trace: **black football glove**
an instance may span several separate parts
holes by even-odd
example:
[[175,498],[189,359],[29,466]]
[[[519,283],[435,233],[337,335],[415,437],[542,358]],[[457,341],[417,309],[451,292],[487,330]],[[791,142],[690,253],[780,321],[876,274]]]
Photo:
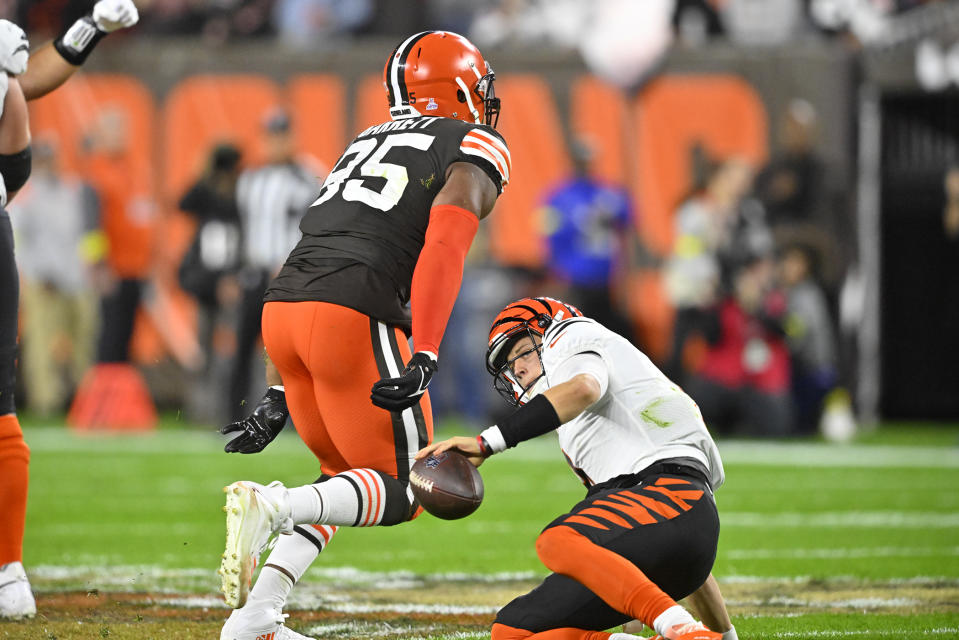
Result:
[[375,406],[392,411],[402,411],[416,404],[425,391],[438,367],[435,357],[431,353],[421,351],[414,354],[400,376],[395,378],[384,378],[375,383],[372,388],[371,399]]
[[224,435],[239,432],[239,434],[225,445],[224,450],[228,453],[238,452],[246,454],[257,453],[263,450],[269,443],[273,441],[286,424],[289,414],[285,399],[285,392],[271,387],[267,391],[252,413],[243,420],[226,425],[219,430]]

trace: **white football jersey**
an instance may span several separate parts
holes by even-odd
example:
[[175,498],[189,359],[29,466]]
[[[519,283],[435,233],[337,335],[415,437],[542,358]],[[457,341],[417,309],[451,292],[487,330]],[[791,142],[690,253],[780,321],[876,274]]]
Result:
[[608,369],[608,387],[603,396],[581,414],[558,429],[560,447],[573,468],[588,485],[600,483],[620,475],[638,472],[658,461],[669,458],[688,457],[699,461],[708,469],[711,487],[717,489],[724,482],[724,471],[718,450],[705,425],[699,408],[691,398],[672,382],[640,351],[624,338],[591,319],[579,317],[550,325],[544,335],[542,357],[547,388],[564,381],[549,378],[567,359],[577,354],[593,352],[602,358]]

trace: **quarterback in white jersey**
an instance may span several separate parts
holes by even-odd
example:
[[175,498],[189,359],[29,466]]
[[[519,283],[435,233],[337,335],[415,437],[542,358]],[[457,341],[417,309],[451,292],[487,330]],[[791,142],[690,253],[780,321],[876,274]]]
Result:
[[[474,438],[458,437],[423,448],[418,457],[450,449],[461,451],[478,467],[485,458],[555,429],[566,460],[588,488],[586,498],[547,526],[537,540],[536,550],[544,564],[554,572],[535,590],[512,601],[499,612],[492,629],[492,640],[547,640],[541,634],[562,630],[564,640],[598,640],[604,629],[637,620],[656,631],[658,640],[736,640],[737,636],[712,573],[720,524],[712,492],[725,481],[721,458],[695,403],[630,342],[557,299],[543,297],[519,299],[502,310],[490,330],[486,365],[498,391],[519,410]],[[695,620],[676,600],[688,597],[705,624]],[[626,640],[630,634],[605,634],[621,636],[609,640]]]
[[550,324],[544,334],[541,353],[543,374],[528,396],[529,401],[538,391],[550,388],[550,381],[563,382],[580,373],[591,373],[601,384],[601,398],[576,417],[558,428],[559,443],[570,464],[589,487],[621,475],[639,472],[659,460],[682,457],[694,458],[707,469],[711,489],[716,490],[724,482],[724,472],[718,451],[693,400],[662,374],[649,358],[624,338],[590,319],[582,316]]

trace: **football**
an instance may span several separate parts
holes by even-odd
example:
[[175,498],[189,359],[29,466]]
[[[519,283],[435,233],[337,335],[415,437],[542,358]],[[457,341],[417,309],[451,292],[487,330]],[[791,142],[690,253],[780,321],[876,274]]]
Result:
[[427,512],[436,517],[448,520],[458,519],[471,514],[480,506],[484,495],[484,487],[482,478],[477,469],[466,457],[456,451],[446,451],[436,455],[431,455],[415,462],[410,472],[410,482],[414,496]]

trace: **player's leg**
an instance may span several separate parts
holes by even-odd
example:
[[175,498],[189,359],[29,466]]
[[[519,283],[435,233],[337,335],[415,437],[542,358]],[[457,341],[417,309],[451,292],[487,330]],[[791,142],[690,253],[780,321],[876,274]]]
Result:
[[[685,625],[705,638],[720,638],[719,634],[703,631],[693,619],[676,601],[698,588],[706,578],[714,560],[718,530],[718,517],[710,494],[697,480],[675,477],[653,477],[641,486],[597,492],[546,528],[537,541],[537,551],[547,567],[581,587],[581,591],[565,586],[566,597],[534,592],[516,600],[501,611],[494,629],[494,639],[519,637],[524,631],[540,640],[539,633],[555,629],[604,629],[632,618],[639,619],[667,637],[688,637],[678,630]],[[549,591],[545,581],[542,590]]]
[[[419,403],[401,412],[389,412],[376,407],[369,401],[370,389],[375,380],[400,374],[411,355],[406,338],[399,329],[362,317],[356,324],[356,341],[353,351],[354,384],[349,396],[349,409],[336,402],[344,393],[338,371],[322,358],[311,363],[317,397],[329,435],[350,469],[320,487],[319,503],[325,508],[316,521],[357,526],[392,525],[412,519],[418,513],[409,486],[409,472],[418,451],[432,440],[432,417],[429,396],[425,393]],[[356,503],[350,496],[360,496]]]
[[[283,339],[294,342],[297,355],[306,364],[313,382],[315,402],[323,418],[318,423],[294,421],[303,440],[324,463],[324,473],[334,476],[327,481],[290,489],[287,494],[291,517],[296,524],[327,524],[341,526],[393,525],[411,519],[416,512],[408,482],[409,469],[417,451],[430,441],[432,424],[427,397],[415,407],[397,414],[374,407],[369,399],[371,384],[385,375],[397,375],[410,355],[406,341],[401,332],[345,307],[320,302],[289,304],[283,322],[294,323]],[[291,337],[297,330],[303,338]]]
[[629,616],[615,610],[595,594],[573,578],[553,573],[531,592],[516,598],[498,612],[491,631],[492,640],[596,640],[605,640],[610,634],[597,631],[623,624],[629,620]]
[[[249,600],[254,603],[269,602],[277,609],[281,609],[290,591],[336,533],[338,527],[326,525],[294,525],[291,535],[281,535],[262,568],[256,582],[250,591]],[[276,348],[276,344],[271,344],[271,356],[280,371],[285,387],[287,403],[294,425],[309,425],[312,432],[322,434],[326,429],[313,395],[312,382],[309,373],[290,353]],[[328,445],[324,450],[326,460],[319,460],[325,469],[328,465],[340,469],[344,463]],[[324,475],[316,481],[321,482],[329,476]]]
[[286,615],[282,613],[290,591],[336,533],[337,528],[324,525],[296,527],[291,535],[281,535],[254,583],[243,606],[233,611],[221,630],[221,640],[257,640],[267,637],[277,640],[311,640],[285,626]]
[[73,296],[71,303],[71,311],[70,334],[72,339],[71,380],[73,387],[78,386],[94,360],[94,353],[95,339],[98,321],[95,296],[90,293],[84,292]]
[[62,383],[54,344],[64,327],[64,307],[60,295],[42,283],[27,281],[21,289],[21,300],[24,316],[20,354],[19,369],[29,393],[29,409],[46,418],[61,408],[63,398]]
[[[250,589],[253,572],[272,535],[279,529],[274,520],[274,494],[282,493],[285,501],[286,489],[277,483],[265,487],[254,482],[240,481],[227,487],[227,539],[220,570],[223,590],[227,604],[239,608],[246,603],[273,604],[280,609],[292,588],[331,539],[337,528],[333,526],[285,525],[278,540],[255,585]],[[300,408],[295,402],[297,383],[288,376],[285,380],[289,407]],[[302,417],[302,413],[298,412],[292,415]]]
[[[230,559],[256,559],[272,533],[284,528],[301,537],[304,532],[325,530],[314,525],[366,526],[396,524],[414,516],[412,496],[408,490],[409,467],[416,451],[429,441],[432,426],[421,410],[409,410],[395,421],[388,412],[373,409],[368,392],[387,361],[398,373],[410,353],[396,330],[387,329],[351,309],[323,303],[305,302],[301,303],[268,303],[264,310],[263,330],[266,347],[284,382],[288,407],[297,431],[331,476],[302,487],[265,486],[247,482],[233,483],[228,494],[227,550],[224,560],[224,590],[230,603],[238,603],[243,599],[242,578],[253,571],[249,563],[239,567],[240,581],[230,569]],[[281,623],[279,608],[258,606],[262,598],[280,604],[299,575],[315,557],[305,544],[289,542],[282,536],[242,610],[233,613],[220,637],[245,639],[250,630]],[[342,430],[356,431],[356,439],[332,437],[331,420]],[[254,603],[259,622],[251,625]]]
[[28,617],[34,615],[36,611],[34,599],[21,563],[27,498],[29,453],[15,411],[14,395],[16,362],[19,280],[14,257],[13,236],[8,214],[0,208],[0,479],[0,584],[0,619]]
[[97,358],[100,363],[129,363],[129,348],[135,324],[136,314],[142,295],[143,281],[132,278],[119,278],[115,290],[101,299],[101,326],[98,343]]
[[[254,640],[265,637],[292,639],[303,637],[284,626],[283,607],[291,590],[335,534],[336,526],[294,526],[289,535],[281,535],[247,596],[246,591],[258,551],[251,558],[248,549],[231,549],[239,543],[242,532],[228,512],[228,546],[222,568],[224,593],[229,603],[240,608],[235,609],[221,631],[221,640]],[[268,305],[264,315],[264,338],[272,360],[280,372],[285,386],[287,404],[295,425],[308,425],[317,443],[325,429],[314,397],[312,379],[292,347],[286,325],[270,318],[269,310],[275,305]],[[334,466],[345,465],[328,444],[325,448]],[[231,551],[236,551],[237,558],[230,557]]]

